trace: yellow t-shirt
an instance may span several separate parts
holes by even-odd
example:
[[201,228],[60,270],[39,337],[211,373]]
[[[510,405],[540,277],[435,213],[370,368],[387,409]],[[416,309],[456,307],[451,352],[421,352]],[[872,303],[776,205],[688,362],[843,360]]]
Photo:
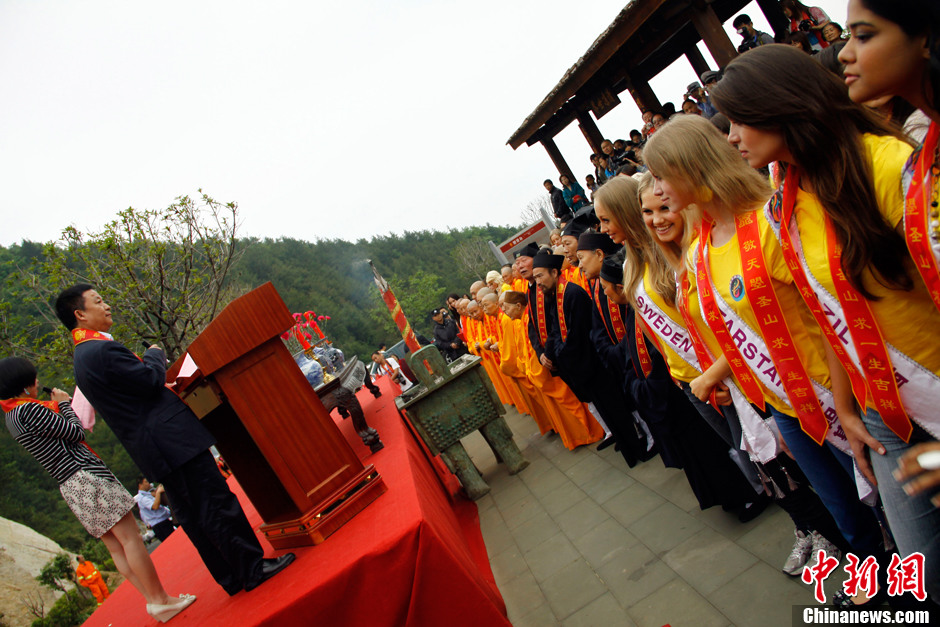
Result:
[[[658,336],[658,344],[667,363],[672,377],[681,381],[690,382],[702,373],[685,361],[670,345],[669,341]],[[643,282],[646,289],[646,295],[668,318],[669,324],[678,329],[685,329],[681,314],[675,307],[668,304],[653,288],[648,263],[644,272]]]
[[[925,330],[940,330],[940,315],[912,261],[908,260],[907,270],[914,283],[914,288],[911,292],[888,289],[876,280],[868,269],[863,273],[865,285],[879,300],[868,303],[886,341],[933,373],[940,374],[940,342],[925,340]],[[904,201],[901,179],[903,166],[913,150],[911,146],[895,138],[866,135],[864,141],[867,153],[872,165],[874,187],[880,211],[889,225],[902,229]],[[829,268],[829,252],[827,246],[823,208],[815,196],[800,189],[794,213],[799,230],[806,262],[812,273],[826,290],[835,295],[834,285]],[[845,339],[851,340],[847,333]]]
[[[829,369],[824,346],[825,339],[793,281],[785,262],[777,238],[764,216],[762,207],[754,210],[757,221],[765,266],[784,315],[798,355],[810,377],[825,387],[831,387]],[[727,243],[717,248],[709,246],[709,267],[716,294],[756,333],[760,328],[749,301],[743,279],[743,269],[738,244],[738,238],[735,234]],[[699,247],[697,238],[690,247],[688,258],[690,289],[689,298],[690,310],[704,340],[715,357],[721,354],[720,345],[703,319],[699,306],[693,252]],[[789,402],[777,395],[761,383],[765,401],[783,413],[795,416]],[[737,300],[732,297],[732,281],[740,294]],[[773,364],[767,363],[765,367],[770,368]]]

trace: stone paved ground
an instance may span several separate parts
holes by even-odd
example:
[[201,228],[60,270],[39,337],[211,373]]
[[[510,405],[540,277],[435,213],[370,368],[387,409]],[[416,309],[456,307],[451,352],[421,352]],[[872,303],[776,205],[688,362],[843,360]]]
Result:
[[773,505],[751,523],[741,524],[735,515],[714,507],[701,512],[682,471],[665,468],[658,457],[630,469],[612,447],[598,453],[593,445],[567,451],[555,434],[541,436],[532,420],[508,407],[506,419],[531,466],[512,477],[495,459],[478,432],[464,439],[465,446],[493,491],[478,501],[481,525],[495,578],[505,600],[514,627],[581,626],[695,627],[756,626],[791,626],[791,606],[813,604],[811,588],[779,571],[793,544],[793,526],[787,514]]

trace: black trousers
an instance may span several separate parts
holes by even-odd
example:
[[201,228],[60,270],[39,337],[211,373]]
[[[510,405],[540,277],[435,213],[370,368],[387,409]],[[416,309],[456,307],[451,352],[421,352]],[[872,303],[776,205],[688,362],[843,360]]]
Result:
[[161,480],[173,506],[174,515],[189,538],[215,581],[230,594],[235,594],[249,584],[256,585],[261,579],[263,550],[237,499],[228,487],[217,466],[211,453],[207,450],[175,469]]
[[167,539],[175,529],[175,528],[169,518],[151,527],[157,537],[161,542]]

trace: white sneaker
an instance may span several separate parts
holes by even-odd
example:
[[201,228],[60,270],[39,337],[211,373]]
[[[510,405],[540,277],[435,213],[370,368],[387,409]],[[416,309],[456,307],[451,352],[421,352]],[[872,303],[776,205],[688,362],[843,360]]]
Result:
[[817,550],[824,550],[827,556],[835,558],[837,562],[841,562],[842,556],[841,550],[826,538],[814,530],[810,533],[812,541],[811,554],[814,558],[813,565],[815,565],[815,557],[818,555]]
[[783,572],[792,576],[799,576],[802,572],[804,567],[807,563],[814,548],[814,540],[815,532],[806,533],[795,528],[794,532],[796,539],[790,554],[782,569]]

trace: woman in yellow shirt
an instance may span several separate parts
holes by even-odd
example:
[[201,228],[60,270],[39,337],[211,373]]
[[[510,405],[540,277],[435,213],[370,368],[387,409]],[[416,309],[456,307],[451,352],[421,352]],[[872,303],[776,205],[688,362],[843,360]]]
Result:
[[716,384],[732,373],[748,400],[770,411],[786,444],[837,523],[856,556],[884,559],[880,528],[873,510],[859,501],[858,495],[871,492],[871,486],[856,485],[849,446],[838,422],[831,393],[828,346],[791,277],[779,243],[761,208],[772,193],[765,179],[746,164],[713,125],[696,115],[671,120],[650,140],[645,151],[646,162],[655,178],[654,191],[672,210],[689,212],[691,226],[700,225],[699,238],[689,244],[686,260],[688,288],[683,297],[689,319],[701,318],[706,322],[704,335],[712,350],[724,353],[726,360],[716,361],[691,387],[700,400],[706,400]]
[[[933,553],[927,549],[940,527],[940,514],[924,494],[911,500],[891,474],[900,456],[916,443],[934,441],[940,430],[936,408],[940,400],[940,341],[925,341],[925,332],[940,330],[940,316],[921,277],[917,273],[902,236],[904,225],[901,174],[913,148],[866,108],[851,102],[841,82],[814,62],[772,46],[731,65],[716,93],[718,106],[733,121],[729,140],[754,168],[776,162],[775,177],[780,186],[765,213],[789,257],[791,272],[829,341],[836,407],[861,469],[878,484],[888,520],[903,557],[920,550],[926,554],[927,588],[940,599],[940,546]],[[741,101],[742,95],[757,88],[774,104],[761,109]],[[787,83],[794,75],[813,87],[810,94]],[[815,133],[820,124],[830,130],[825,140]]]
[[[759,499],[754,486],[729,455],[730,442],[723,440],[720,433],[700,415],[671,378],[669,367],[652,337],[648,340],[643,337],[642,325],[635,317],[635,312],[627,307],[624,319],[625,333],[617,348],[622,363],[623,385],[636,403],[639,412],[649,426],[661,450],[663,461],[666,466],[683,468],[702,509],[719,503],[726,509],[750,509],[741,521],[752,519],[766,506],[766,502]],[[637,182],[628,176],[608,180],[595,194],[595,209],[603,230],[614,243],[624,245],[627,260],[617,262],[617,270],[606,278],[603,271],[600,278],[610,301],[626,305],[634,281],[628,278],[635,267],[641,271],[645,258],[657,250],[648,239],[638,240],[633,233],[638,230],[645,235],[645,229],[638,211]],[[624,218],[631,209],[636,213],[638,226],[635,230]],[[612,289],[611,284],[625,286]]]

